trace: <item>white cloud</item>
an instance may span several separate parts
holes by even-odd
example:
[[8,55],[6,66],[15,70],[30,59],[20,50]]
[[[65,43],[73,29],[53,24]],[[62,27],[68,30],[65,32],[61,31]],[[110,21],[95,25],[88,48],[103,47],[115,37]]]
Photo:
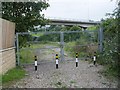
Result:
[[43,11],[43,13],[44,13],[46,17],[51,17],[66,18],[76,19],[83,20],[83,19],[86,20],[90,19],[95,20],[100,20],[101,18],[105,18],[105,14],[109,12],[111,12],[115,9],[116,5],[116,1],[106,0],[49,0],[50,7],[48,7],[46,11]]

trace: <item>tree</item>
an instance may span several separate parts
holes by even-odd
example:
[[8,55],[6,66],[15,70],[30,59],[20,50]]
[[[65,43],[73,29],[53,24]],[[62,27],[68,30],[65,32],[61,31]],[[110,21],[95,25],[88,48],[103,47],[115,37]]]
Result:
[[105,20],[103,20],[102,25],[104,29],[104,44],[103,53],[99,54],[98,57],[99,60],[98,61],[102,64],[106,64],[104,65],[108,66],[106,71],[107,71],[108,74],[117,77],[115,76],[119,76],[120,77],[119,73],[118,72],[120,69],[119,67],[118,69],[118,62],[119,64],[120,66],[120,63],[117,61],[119,60],[118,57],[120,54],[119,45],[120,47],[119,42],[118,40],[119,38],[120,21],[120,2],[118,2],[118,6],[114,11],[112,14],[108,14],[112,16],[111,17]]
[[[48,9],[46,8],[50,5],[44,0],[45,1],[34,0],[37,2],[2,2],[2,18],[13,22],[16,24],[15,32],[22,32],[35,31],[37,30],[33,27],[40,25],[40,26],[44,26],[47,22],[47,21],[49,21],[44,18],[44,14],[39,13],[43,11],[42,10]],[[23,36],[19,36],[20,48],[24,46],[27,46],[28,37],[29,39],[33,37],[28,35],[25,36],[21,35]]]
[[39,25],[44,26],[47,22],[48,21],[44,18],[44,14],[41,14],[40,12],[48,7],[50,5],[45,1],[40,1],[36,0],[39,2],[2,2],[2,18],[5,19],[6,19],[15,23],[16,25],[16,32],[27,32],[28,30],[31,31],[35,31],[34,27]]

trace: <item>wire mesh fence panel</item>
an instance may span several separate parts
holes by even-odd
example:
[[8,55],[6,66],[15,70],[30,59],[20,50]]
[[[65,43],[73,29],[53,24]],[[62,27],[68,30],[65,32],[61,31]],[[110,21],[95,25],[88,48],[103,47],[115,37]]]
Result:
[[18,49],[21,49],[17,51],[20,53],[18,53],[20,60],[21,63],[33,63],[34,61],[34,56],[37,56],[38,61],[42,62],[46,61],[51,62],[55,62],[55,55],[58,54],[59,58],[59,60],[67,60],[74,59],[77,51],[78,55],[79,58],[84,58],[91,57],[94,53],[98,51],[99,39],[98,30],[92,30],[94,31],[86,30],[84,31],[57,31],[49,32],[51,31],[32,33],[19,33],[19,39],[18,37],[19,42],[17,46],[19,46]]
[[19,56],[20,62],[22,64],[27,64],[34,63],[34,56],[38,56],[37,57],[38,62],[45,62],[43,61],[51,62],[55,62],[55,57],[56,53],[59,54],[60,57],[60,34],[58,33],[50,33],[42,32],[40,33],[35,33],[31,34],[33,33],[29,34],[31,33],[25,34],[19,34],[19,54],[20,58]]
[[76,32],[72,33],[74,32],[69,33],[65,32],[67,33],[64,33],[64,48],[65,52],[64,50],[65,59],[70,59],[67,57],[71,57],[71,59],[75,58],[76,54],[76,51],[79,55],[79,58],[85,58],[92,55],[95,51],[96,53],[98,49],[98,35],[97,31],[86,31],[82,32]]

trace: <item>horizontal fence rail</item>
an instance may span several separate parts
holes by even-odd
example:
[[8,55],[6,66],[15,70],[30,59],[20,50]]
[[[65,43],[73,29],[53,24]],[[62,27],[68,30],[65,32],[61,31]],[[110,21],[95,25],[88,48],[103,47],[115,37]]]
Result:
[[77,30],[75,31],[54,31],[50,32],[52,31],[39,32],[20,32],[16,34],[22,35],[33,34],[42,33],[47,34],[51,34],[58,33],[58,34],[62,32],[63,33],[74,33],[87,32],[97,32],[99,30],[91,31],[93,30],[89,31],[91,30],[78,31]]
[[22,48],[19,50],[36,50],[34,49],[40,50],[49,49],[60,48],[58,47],[51,47],[49,48]]

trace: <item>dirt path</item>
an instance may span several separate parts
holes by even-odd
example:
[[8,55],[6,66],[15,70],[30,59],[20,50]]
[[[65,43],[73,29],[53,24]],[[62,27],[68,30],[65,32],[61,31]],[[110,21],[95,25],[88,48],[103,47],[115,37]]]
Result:
[[[75,60],[71,61],[67,61],[59,62],[59,69],[56,69],[55,66],[55,60],[49,59],[52,55],[52,59],[54,53],[51,53],[47,54],[49,52],[45,51],[44,52],[45,54],[43,55],[42,53],[42,59],[45,58],[47,59],[39,63],[38,67],[38,71],[34,71],[34,65],[28,65],[24,67],[28,74],[27,75],[25,78],[18,82],[14,85],[10,86],[12,87],[25,88],[112,88],[110,87],[115,88],[116,86],[117,85],[113,82],[110,82],[101,75],[98,72],[104,68],[101,66],[93,66],[93,64],[87,64],[89,63],[82,60],[79,60],[79,65],[76,69],[75,64]],[[58,50],[60,49],[50,49],[53,51],[57,50],[56,52],[60,51]],[[51,62],[46,62],[49,60],[51,60]],[[39,58],[40,60],[40,57]]]

